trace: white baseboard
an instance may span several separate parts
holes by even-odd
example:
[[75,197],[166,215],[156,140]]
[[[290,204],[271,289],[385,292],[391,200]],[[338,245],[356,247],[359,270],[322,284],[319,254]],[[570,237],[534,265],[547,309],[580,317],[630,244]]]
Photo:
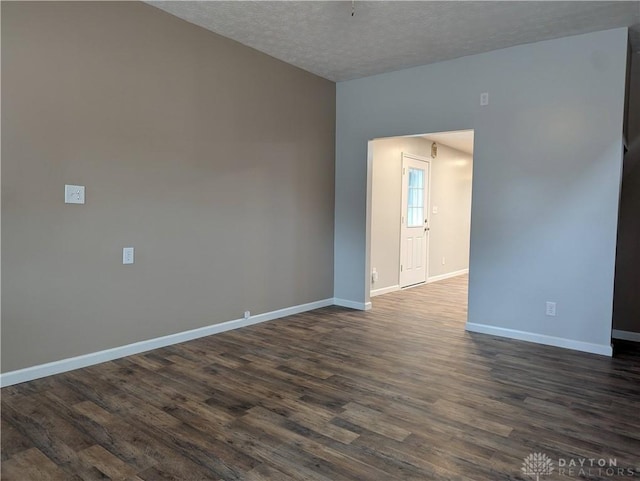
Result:
[[252,316],[248,319],[238,319],[152,339],[61,360],[0,374],[0,387],[4,387],[101,363],[171,345],[235,329],[333,305],[335,300],[330,298],[318,301],[286,308]]
[[337,298],[333,298],[333,304],[342,307],[365,311],[370,310],[372,306],[371,302],[364,303],[343,299]]
[[389,286],[389,287],[372,290],[370,292],[370,297],[373,297],[393,292],[400,290],[400,286],[399,285],[395,285],[393,286]]
[[640,332],[635,332],[612,329],[612,338],[622,340],[640,342]]
[[460,270],[435,276],[428,277],[428,278],[426,282],[429,283],[435,282],[443,280],[462,275],[467,274],[468,274],[469,270],[468,268]]
[[465,328],[467,331],[514,339],[558,347],[602,355],[611,357],[613,353],[611,344],[603,345],[590,343],[563,338],[554,337],[540,334],[523,331],[467,322]]

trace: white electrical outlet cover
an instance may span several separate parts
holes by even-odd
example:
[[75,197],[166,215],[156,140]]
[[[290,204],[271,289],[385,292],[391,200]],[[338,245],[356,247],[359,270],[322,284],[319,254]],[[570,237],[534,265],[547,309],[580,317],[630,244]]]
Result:
[[481,93],[480,100],[480,104],[481,106],[485,106],[489,104],[489,93],[487,92],[483,92],[485,93]]
[[126,265],[127,264],[133,264],[134,262],[134,248],[132,247],[127,247],[123,248],[123,258],[122,263]]
[[546,315],[549,316],[556,316],[556,302],[547,301],[546,304]]

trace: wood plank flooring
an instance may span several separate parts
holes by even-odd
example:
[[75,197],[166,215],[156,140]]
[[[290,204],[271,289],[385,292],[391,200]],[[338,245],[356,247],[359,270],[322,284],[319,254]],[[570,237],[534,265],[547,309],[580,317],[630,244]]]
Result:
[[[633,344],[619,345],[614,359],[465,332],[467,278],[463,276],[375,298],[373,311],[366,312],[330,307],[2,389],[2,480],[172,480],[329,481],[352,480],[535,480],[521,471],[523,459],[532,452],[543,452],[551,458],[616,458],[619,468],[640,471],[640,354]],[[584,471],[581,479],[629,479],[629,471],[612,474]],[[572,479],[557,466],[554,474],[540,479]]]

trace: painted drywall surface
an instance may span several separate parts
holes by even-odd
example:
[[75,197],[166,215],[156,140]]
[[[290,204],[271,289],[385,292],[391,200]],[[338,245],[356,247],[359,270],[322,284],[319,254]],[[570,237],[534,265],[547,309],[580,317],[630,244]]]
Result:
[[[437,157],[431,161],[431,193],[429,278],[468,269],[469,265],[469,255],[473,159],[471,155],[438,143]],[[437,207],[437,213],[433,212],[433,207]],[[445,264],[441,264],[444,256]]]
[[613,328],[621,331],[640,332],[640,186],[640,53],[636,52],[631,56],[631,66],[629,88],[628,124],[627,128],[629,149],[625,156],[620,204],[616,266],[614,305]]
[[[468,269],[472,170],[472,156],[442,144],[438,144],[438,153],[435,159],[430,158],[432,141],[417,137],[394,137],[385,139],[376,139],[371,143],[373,150],[373,171],[371,219],[371,269],[375,268],[378,274],[378,280],[370,285],[372,290],[388,288],[398,285],[399,273],[401,182],[402,153],[415,154],[430,160],[431,170],[431,207],[437,206],[439,212],[430,214],[430,227],[428,276],[432,277]],[[445,257],[445,265],[440,261]]]
[[[367,204],[367,141],[373,138],[475,128],[470,276],[469,322],[604,345],[609,344],[611,325],[615,250],[622,153],[622,128],[627,40],[627,29],[616,29],[511,48],[427,66],[337,84],[335,296],[362,302],[369,296],[369,267],[366,225],[370,210]],[[557,317],[545,317],[546,300],[557,302]],[[489,92],[489,106],[479,106],[480,93]]]
[[[4,372],[243,317],[244,309],[255,314],[333,297],[333,269],[335,90],[334,84],[176,18],[142,2],[2,2],[2,368]],[[86,205],[63,204],[64,183],[86,185]],[[122,266],[122,247],[135,246],[135,265]]]

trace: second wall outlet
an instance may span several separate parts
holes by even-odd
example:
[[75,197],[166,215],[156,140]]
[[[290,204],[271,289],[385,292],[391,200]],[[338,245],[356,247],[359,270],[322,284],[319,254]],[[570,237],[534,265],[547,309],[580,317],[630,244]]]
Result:
[[245,311],[244,314],[244,319],[249,319],[251,315],[250,311]]
[[546,303],[546,312],[545,312],[547,316],[556,316],[556,302],[548,301]]

